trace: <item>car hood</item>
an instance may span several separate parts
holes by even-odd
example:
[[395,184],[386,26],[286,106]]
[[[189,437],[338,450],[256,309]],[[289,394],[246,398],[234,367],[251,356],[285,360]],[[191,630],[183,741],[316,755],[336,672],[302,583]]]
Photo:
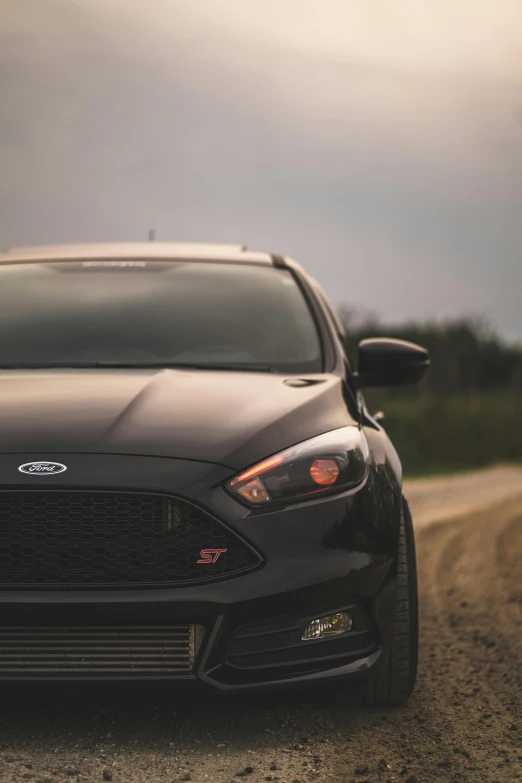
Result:
[[1,371],[0,376],[0,452],[44,456],[61,453],[111,453],[161,456],[217,463],[236,469],[240,469],[282,449],[313,436],[354,422],[347,410],[343,395],[343,383],[337,375],[306,375],[306,381],[273,373],[191,370],[146,370],[104,369],[98,370]]

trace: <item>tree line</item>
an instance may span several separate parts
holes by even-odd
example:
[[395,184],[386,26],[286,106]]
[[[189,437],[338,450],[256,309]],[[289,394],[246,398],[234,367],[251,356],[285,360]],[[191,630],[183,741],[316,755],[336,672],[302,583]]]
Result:
[[399,338],[421,344],[430,351],[431,367],[419,385],[389,389],[366,390],[365,397],[370,410],[382,409],[385,414],[384,425],[400,453],[406,473],[412,474],[448,471],[522,459],[522,346],[506,344],[482,319],[466,317],[438,322],[410,322],[393,325],[382,324],[377,318],[361,317],[348,306],[339,310],[346,330],[346,346],[352,365],[356,368],[357,346],[361,339],[380,336]]

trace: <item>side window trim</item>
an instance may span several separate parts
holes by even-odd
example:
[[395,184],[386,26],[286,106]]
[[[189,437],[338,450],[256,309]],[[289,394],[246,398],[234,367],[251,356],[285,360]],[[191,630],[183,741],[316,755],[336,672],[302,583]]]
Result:
[[314,282],[314,283],[318,297],[325,308],[334,326],[337,335],[343,344],[344,348],[344,341],[346,337],[346,334],[343,323],[337,313],[332,306],[325,293],[318,283]]
[[330,326],[320,298],[319,298],[313,281],[306,275],[302,274],[300,270],[293,267],[289,267],[291,272],[299,287],[310,309],[313,318],[316,324],[322,347],[323,357],[323,372],[329,372],[335,363],[335,353]]
[[347,335],[341,320],[329,301],[328,297],[320,285],[313,278],[311,281],[315,293],[327,316],[330,320],[334,330],[339,340],[344,362],[346,369],[346,381],[357,402],[357,406],[361,414],[364,404],[364,398],[354,383],[354,377],[349,358],[346,351],[345,342]]

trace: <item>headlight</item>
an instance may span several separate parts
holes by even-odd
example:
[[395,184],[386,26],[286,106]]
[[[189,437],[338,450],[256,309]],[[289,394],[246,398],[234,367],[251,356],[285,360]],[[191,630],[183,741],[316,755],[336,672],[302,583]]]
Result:
[[328,493],[343,491],[361,484],[367,475],[369,450],[364,434],[357,426],[348,426],[321,435],[296,445],[261,462],[243,472],[227,483],[227,488],[244,502],[254,506],[294,501]]

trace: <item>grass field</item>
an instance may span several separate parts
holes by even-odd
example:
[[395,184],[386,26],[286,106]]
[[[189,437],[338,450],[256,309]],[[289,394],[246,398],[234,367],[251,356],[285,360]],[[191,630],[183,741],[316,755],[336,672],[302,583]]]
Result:
[[399,452],[406,475],[416,475],[451,472],[502,462],[520,461],[522,457],[522,398],[520,394],[503,392],[447,395],[412,396],[373,391],[365,394],[369,411],[383,410],[385,414],[383,424]]

